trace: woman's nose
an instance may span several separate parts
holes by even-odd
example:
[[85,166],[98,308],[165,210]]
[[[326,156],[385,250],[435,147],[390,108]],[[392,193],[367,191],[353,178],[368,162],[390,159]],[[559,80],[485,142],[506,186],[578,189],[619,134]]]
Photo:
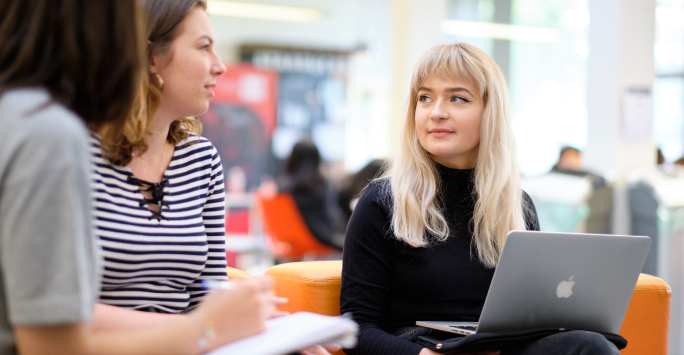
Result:
[[226,67],[223,63],[218,57],[218,56],[215,52],[214,54],[214,58],[212,66],[212,74],[218,77],[219,76],[223,75],[226,71]]
[[430,119],[437,120],[439,120],[448,118],[448,113],[444,106],[444,103],[440,100],[438,100],[433,107],[431,112],[430,113]]

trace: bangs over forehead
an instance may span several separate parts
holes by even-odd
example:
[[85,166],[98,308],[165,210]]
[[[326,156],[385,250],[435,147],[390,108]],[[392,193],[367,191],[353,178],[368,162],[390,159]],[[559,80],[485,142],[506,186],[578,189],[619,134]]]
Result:
[[486,93],[487,82],[481,59],[481,55],[487,55],[476,47],[463,43],[456,44],[436,46],[424,54],[417,64],[414,73],[411,84],[411,92],[416,93],[423,82],[428,79],[431,75],[436,75],[441,78],[453,80],[464,81],[474,86],[478,91],[479,96],[483,98],[486,97]]

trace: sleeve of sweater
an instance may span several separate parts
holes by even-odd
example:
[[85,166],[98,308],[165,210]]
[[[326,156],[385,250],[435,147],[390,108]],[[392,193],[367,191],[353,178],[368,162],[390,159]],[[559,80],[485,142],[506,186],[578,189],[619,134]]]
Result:
[[351,312],[355,321],[359,324],[359,334],[357,348],[344,351],[350,355],[360,354],[417,355],[423,347],[400,338],[382,329],[385,317],[386,308],[391,288],[392,270],[394,266],[394,238],[391,229],[390,208],[383,200],[382,188],[383,180],[371,183],[362,195],[355,208],[347,229],[344,246],[341,295],[341,313]]

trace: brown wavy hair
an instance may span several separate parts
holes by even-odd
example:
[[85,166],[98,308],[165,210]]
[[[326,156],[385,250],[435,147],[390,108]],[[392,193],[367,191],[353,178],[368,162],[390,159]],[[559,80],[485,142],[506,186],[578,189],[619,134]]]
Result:
[[[115,165],[124,166],[130,163],[134,152],[141,154],[148,150],[144,135],[152,133],[154,115],[160,105],[163,86],[158,76],[148,71],[141,79],[139,86],[139,93],[122,129],[118,130],[109,127],[105,127],[100,130],[102,151],[105,158]],[[146,32],[148,41],[147,50],[147,65],[155,55],[167,53],[170,49],[172,43],[178,36],[182,30],[181,22],[194,9],[198,7],[206,11],[207,7],[206,0],[144,0],[146,20]],[[188,138],[191,132],[200,136],[202,130],[202,123],[194,117],[184,117],[173,120],[166,140],[174,145]]]
[[144,61],[144,45],[142,27],[142,10],[137,0],[104,0],[100,1],[84,0],[23,0],[19,1],[0,1],[0,93],[17,88],[45,88],[54,100],[77,114],[91,130],[97,130],[104,126],[116,129],[124,124],[125,118],[134,105]]

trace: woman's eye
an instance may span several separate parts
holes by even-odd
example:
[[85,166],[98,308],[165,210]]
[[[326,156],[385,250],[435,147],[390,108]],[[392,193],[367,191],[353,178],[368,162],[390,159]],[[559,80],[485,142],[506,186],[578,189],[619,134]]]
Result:
[[425,102],[429,101],[429,97],[425,95],[421,95],[420,97],[419,95],[418,101],[421,102]]
[[454,96],[452,99],[453,102],[460,103],[465,103],[470,102],[470,101],[462,97]]

